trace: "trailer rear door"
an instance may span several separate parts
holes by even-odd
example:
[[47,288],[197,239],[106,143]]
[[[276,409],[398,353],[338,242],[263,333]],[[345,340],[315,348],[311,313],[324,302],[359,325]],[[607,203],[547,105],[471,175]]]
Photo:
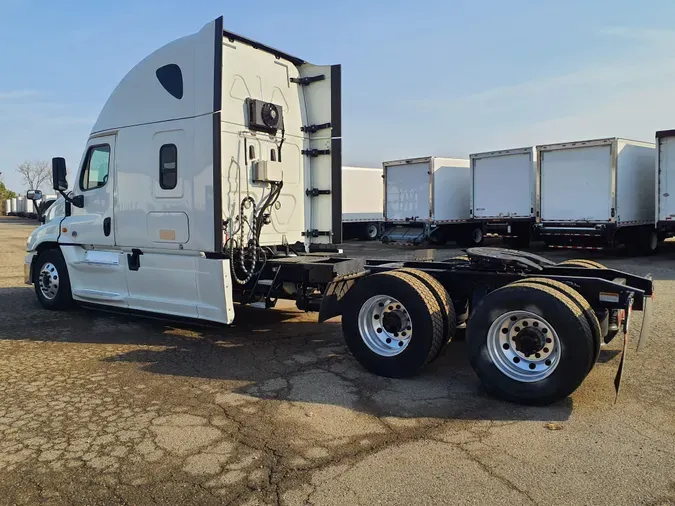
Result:
[[604,145],[546,151],[540,152],[540,162],[541,178],[540,197],[541,217],[542,221],[609,221],[611,216],[612,200],[612,158],[610,145]]
[[430,199],[431,193],[430,160],[416,163],[407,163],[392,165],[385,165],[386,203],[386,214],[385,218],[389,221],[418,221],[430,219]]
[[[658,220],[663,221],[671,219],[675,216],[675,137],[665,137],[658,139],[658,164],[659,192],[658,196],[659,200],[659,213]],[[668,187],[672,182],[673,188]],[[673,199],[669,199],[672,193]]]
[[478,158],[472,160],[473,168],[473,213],[475,218],[520,217],[532,217],[533,164],[531,152]]

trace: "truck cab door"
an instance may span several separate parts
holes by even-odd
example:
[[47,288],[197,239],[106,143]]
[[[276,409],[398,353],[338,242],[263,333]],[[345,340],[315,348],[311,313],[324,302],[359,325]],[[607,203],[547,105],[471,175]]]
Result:
[[113,203],[115,184],[115,153],[116,135],[90,138],[73,186],[72,197],[82,196],[83,207],[70,206],[70,215],[62,220],[59,241],[68,268],[73,297],[77,300],[126,307],[128,294],[125,275],[125,257],[122,251],[115,248],[114,215]]
[[114,160],[115,143],[116,137],[112,135],[90,139],[73,185],[72,197],[83,196],[83,208],[71,206],[71,215],[64,220],[63,225],[67,230],[62,232],[59,242],[63,243],[78,244],[89,247],[113,246],[115,242],[113,216]]
[[300,76],[297,81],[301,88],[304,103],[303,120],[305,135],[303,154],[305,156],[308,178],[305,207],[306,219],[305,246],[308,250],[311,244],[338,244],[342,242],[342,199],[341,176],[342,159],[341,130],[341,65],[323,66],[304,64],[299,67]]

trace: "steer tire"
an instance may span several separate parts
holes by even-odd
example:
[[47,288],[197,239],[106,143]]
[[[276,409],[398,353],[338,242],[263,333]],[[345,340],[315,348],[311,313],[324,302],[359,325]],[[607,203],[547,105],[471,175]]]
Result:
[[[64,310],[72,307],[73,303],[71,288],[67,266],[60,250],[56,249],[49,249],[40,253],[34,263],[33,280],[34,287],[37,298],[42,307],[48,310]],[[42,291],[41,272],[51,264],[52,268],[48,268],[51,286],[58,286],[55,295],[49,297]]]
[[531,283],[546,286],[563,293],[568,296],[583,313],[592,332],[594,343],[594,359],[589,368],[589,372],[595,364],[599,356],[602,341],[604,334],[597,316],[590,304],[580,293],[571,287],[559,281],[546,278],[528,278],[523,280],[517,281],[512,284]]
[[[502,400],[527,405],[546,405],[564,399],[574,392],[585,378],[595,357],[595,339],[586,317],[573,300],[558,290],[540,284],[523,282],[505,286],[488,294],[473,311],[467,327],[467,349],[471,364],[488,393]],[[501,329],[492,325],[514,311],[531,313],[549,324],[552,332],[545,335],[558,338],[553,343],[557,359],[555,367],[544,377],[537,379],[533,372],[530,379],[527,372],[522,373],[525,379],[515,379],[512,374],[504,372],[511,362],[507,360],[500,365],[493,357],[507,357],[506,353],[497,355],[502,346],[491,346],[490,332],[491,326],[495,336],[500,335]]]
[[[368,276],[355,285],[348,293],[343,303],[342,320],[343,333],[349,350],[360,364],[369,371],[377,375],[394,378],[412,377],[419,374],[423,367],[436,357],[446,339],[441,308],[431,290],[421,281],[408,273],[393,271]],[[387,356],[374,350],[367,344],[368,338],[361,333],[360,312],[364,309],[364,315],[368,314],[365,306],[376,297],[390,297],[397,300],[407,310],[412,326],[412,334],[403,350],[392,356]],[[369,335],[376,337],[383,334],[373,331]],[[365,322],[375,321],[364,316]]]
[[395,271],[409,274],[423,283],[433,294],[441,310],[443,321],[443,334],[445,338],[438,351],[437,355],[431,358],[431,361],[435,360],[441,353],[444,347],[453,339],[456,329],[456,316],[453,302],[444,286],[435,278],[431,275],[421,270],[410,268],[403,268]]

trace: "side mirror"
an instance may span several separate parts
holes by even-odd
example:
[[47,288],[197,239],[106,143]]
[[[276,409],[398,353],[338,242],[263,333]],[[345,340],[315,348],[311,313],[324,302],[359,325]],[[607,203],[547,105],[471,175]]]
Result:
[[43,196],[42,192],[39,190],[29,190],[26,195],[27,200],[38,201],[36,200],[40,200],[44,197]]
[[66,163],[64,158],[60,157],[56,157],[52,159],[52,173],[53,189],[60,192],[64,191],[68,189],[67,174]]

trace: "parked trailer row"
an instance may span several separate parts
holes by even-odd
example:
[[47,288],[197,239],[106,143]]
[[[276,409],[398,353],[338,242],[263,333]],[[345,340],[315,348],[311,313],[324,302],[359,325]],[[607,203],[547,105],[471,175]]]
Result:
[[[464,244],[478,245],[486,234],[500,235],[515,247],[527,247],[532,239],[542,240],[551,247],[601,249],[622,244],[636,252],[652,253],[666,234],[667,224],[675,215],[655,219],[654,193],[656,188],[655,162],[656,152],[654,144],[617,138],[607,138],[471,154],[468,163],[455,161],[454,178],[439,178],[437,167],[432,170],[420,159],[385,162],[385,225],[390,228],[383,239],[417,243],[436,239],[440,243],[452,239]],[[662,165],[668,162],[669,141],[675,134],[662,135]],[[666,209],[669,193],[660,191],[660,209]],[[664,222],[659,233],[655,225],[657,221]],[[666,184],[667,178],[663,175],[660,184]],[[447,160],[430,158],[423,160]]]
[[45,212],[49,207],[58,197],[54,194],[49,194],[36,201],[23,197],[18,197],[4,200],[4,212],[6,216],[15,216],[29,218],[36,218]]

